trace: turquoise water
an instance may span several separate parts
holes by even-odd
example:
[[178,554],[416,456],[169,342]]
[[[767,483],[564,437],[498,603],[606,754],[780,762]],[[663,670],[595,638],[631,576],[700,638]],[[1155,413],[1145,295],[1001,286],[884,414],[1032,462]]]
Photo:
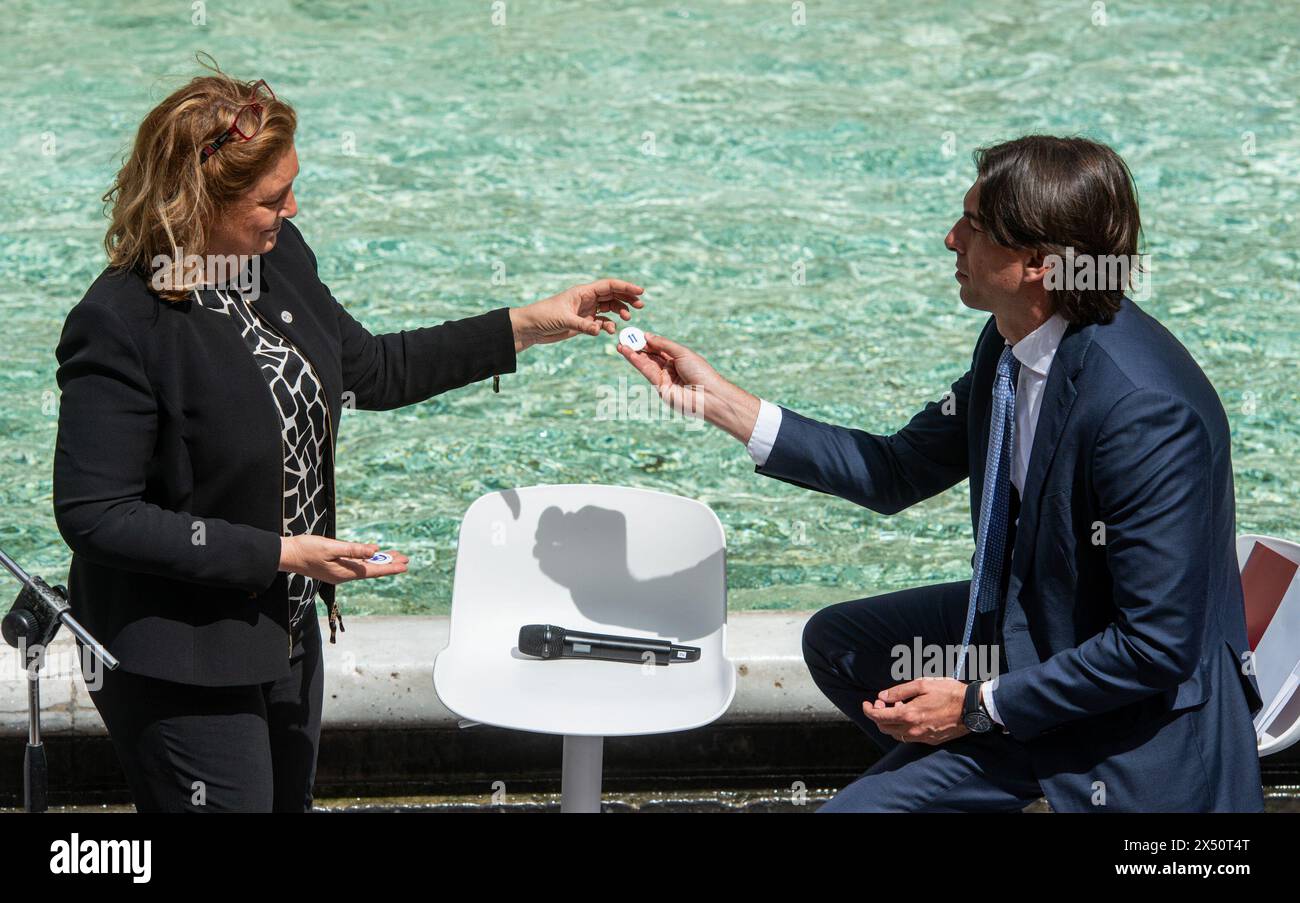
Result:
[[[1300,173],[1300,12],[1289,3],[1109,3],[1104,26],[1089,2],[810,3],[805,25],[792,24],[790,3],[631,4],[507,3],[505,25],[493,25],[491,3],[211,2],[198,26],[189,3],[79,4],[30,0],[2,4],[0,114],[0,297],[7,331],[0,382],[0,546],[36,573],[62,580],[68,563],[52,519],[50,473],[57,412],[54,349],[64,316],[103,266],[101,197],[144,112],[195,69],[194,50],[208,49],[232,74],[265,79],[300,111],[299,222],[335,295],[375,333],[422,325],[533,300],[597,275],[619,275],[647,287],[642,325],[691,345],[741,386],[812,416],[890,433],[964,371],[984,316],[960,305],[943,237],[972,178],[971,149],[1026,132],[1082,133],[1112,143],[1132,165],[1142,200],[1153,292],[1143,304],[1181,338],[1218,388],[1233,427],[1239,529],[1300,538],[1296,367]],[[806,608],[922,583],[968,577],[971,543],[966,484],[891,518],[755,475],[744,449],[723,434],[668,421],[599,420],[597,402],[633,373],[602,338],[530,349],[496,396],[487,382],[397,412],[349,412],[339,437],[339,535],[402,549],[414,570],[389,582],[350,584],[339,595],[350,612],[446,612],[460,515],[480,493],[516,485],[597,481],[648,487],[702,499],[726,526],[733,608]]]

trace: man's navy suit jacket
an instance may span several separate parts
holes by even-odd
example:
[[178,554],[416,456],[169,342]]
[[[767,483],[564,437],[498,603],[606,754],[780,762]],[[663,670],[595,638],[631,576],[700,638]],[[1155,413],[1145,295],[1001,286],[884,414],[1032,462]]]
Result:
[[[1216,392],[1192,357],[1170,332],[1126,297],[1110,324],[1070,325],[1063,335],[1046,382],[1020,509],[1001,631],[1003,673],[995,693],[996,710],[1013,738],[1026,744],[1043,791],[1056,811],[1260,811],[1263,801],[1251,714],[1262,706],[1248,655],[1243,595],[1235,549],[1235,519],[1229,424]],[[972,529],[978,530],[995,370],[1005,342],[990,316],[978,340],[969,370],[952,385],[952,397],[928,404],[901,431],[885,436],[819,422],[785,409],[773,450],[758,472],[855,502],[883,514],[893,514],[970,478]]]

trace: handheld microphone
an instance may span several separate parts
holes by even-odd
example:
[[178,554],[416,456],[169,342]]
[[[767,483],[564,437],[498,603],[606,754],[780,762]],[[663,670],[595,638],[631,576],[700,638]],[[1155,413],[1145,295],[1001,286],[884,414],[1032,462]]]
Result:
[[699,660],[701,648],[674,644],[670,641],[652,638],[606,635],[562,628],[552,625],[533,624],[521,627],[518,642],[520,652],[543,659],[573,658],[640,663],[649,661],[647,654],[653,656],[654,664],[665,666],[673,662],[691,662]]

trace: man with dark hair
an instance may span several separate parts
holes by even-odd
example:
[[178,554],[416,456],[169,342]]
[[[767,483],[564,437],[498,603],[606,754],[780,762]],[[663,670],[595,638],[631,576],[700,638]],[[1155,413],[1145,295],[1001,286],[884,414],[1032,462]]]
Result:
[[962,303],[988,313],[967,372],[895,434],[885,436],[820,422],[761,400],[720,377],[703,358],[675,342],[649,333],[644,351],[619,350],[678,410],[692,410],[746,444],[758,472],[891,515],[969,478],[975,547],[972,580],[900,591],[830,606],[812,615],[803,634],[804,656],[818,687],[885,752],[879,762],[824,806],[822,811],[1016,811],[1045,795],[1055,811],[1260,811],[1263,801],[1251,714],[1262,706],[1250,660],[1237,558],[1229,424],[1215,390],[1180,342],[1126,294],[1136,258],[1140,221],[1131,175],[1114,150],[1085,139],[1029,136],[977,152],[977,177],[944,244],[955,256]]

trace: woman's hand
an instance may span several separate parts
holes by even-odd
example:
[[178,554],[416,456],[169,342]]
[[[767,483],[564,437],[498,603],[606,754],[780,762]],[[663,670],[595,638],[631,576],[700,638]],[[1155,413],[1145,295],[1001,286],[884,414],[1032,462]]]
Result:
[[759,399],[720,376],[704,358],[684,346],[658,335],[645,332],[646,346],[642,351],[633,351],[620,343],[617,349],[656,389],[661,398],[675,410],[689,417],[701,418],[723,430],[744,443],[748,443],[757,420],[760,407]]
[[644,290],[633,284],[615,279],[602,279],[595,282],[572,287],[556,295],[521,308],[512,308],[509,312],[514,333],[515,351],[519,353],[531,345],[557,342],[581,334],[596,336],[603,331],[613,334],[617,332],[616,324],[600,313],[616,312],[624,321],[632,319],[629,307],[642,308],[645,303],[638,298]]
[[281,536],[281,556],[279,570],[301,574],[333,585],[354,580],[380,577],[403,573],[407,570],[408,557],[391,550],[385,552],[393,558],[389,563],[379,564],[367,560],[381,549],[377,544],[353,543],[316,535]]

